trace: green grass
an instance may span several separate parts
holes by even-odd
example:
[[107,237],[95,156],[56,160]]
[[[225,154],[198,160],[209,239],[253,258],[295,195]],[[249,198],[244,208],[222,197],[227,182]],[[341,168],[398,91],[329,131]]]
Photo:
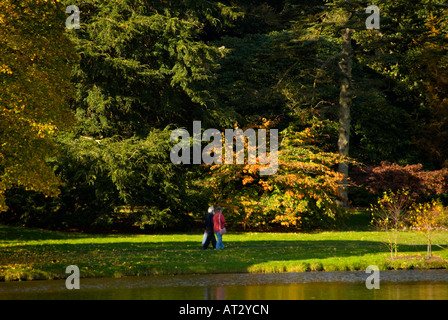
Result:
[[65,233],[12,227],[0,226],[0,280],[21,280],[66,278],[65,269],[68,265],[78,265],[81,277],[110,277],[175,274],[219,273],[238,272],[291,272],[314,271],[363,270],[370,265],[377,265],[380,269],[441,268],[448,268],[448,232],[438,233],[434,236],[433,254],[441,258],[436,261],[425,261],[418,256],[424,257],[426,251],[425,240],[421,234],[406,232],[400,234],[399,255],[416,257],[411,259],[399,259],[391,261],[389,252],[382,242],[384,234],[380,232],[359,231],[304,233],[229,233],[224,236],[225,250],[201,250],[202,234],[134,235],[94,235],[78,233]]

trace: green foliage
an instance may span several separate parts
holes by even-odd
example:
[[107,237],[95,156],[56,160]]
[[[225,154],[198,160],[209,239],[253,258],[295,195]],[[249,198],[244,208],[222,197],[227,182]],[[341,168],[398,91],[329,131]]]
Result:
[[[143,226],[148,224],[154,227],[179,227],[178,224],[188,212],[188,199],[185,186],[186,181],[183,168],[173,165],[169,159],[169,154],[172,144],[169,139],[170,130],[152,130],[145,139],[131,138],[127,139],[111,138],[99,140],[83,137],[75,140],[67,139],[62,142],[62,156],[57,162],[61,170],[56,170],[66,182],[65,189],[71,197],[79,197],[82,191],[94,196],[94,202],[86,201],[84,210],[91,210],[93,204],[100,212],[98,218],[112,214],[119,206],[128,206],[132,212],[136,211],[136,215],[131,215],[128,219],[136,225]],[[163,216],[175,218],[163,220]]]
[[[172,1],[121,0],[111,1],[87,0],[77,4],[81,11],[81,28],[63,31],[64,13],[60,4],[49,1],[21,6],[9,1],[2,3],[0,49],[4,53],[0,58],[1,92],[0,193],[9,188],[10,218],[30,225],[85,228],[95,226],[113,228],[117,226],[149,228],[188,226],[192,217],[201,218],[207,205],[217,202],[226,207],[229,222],[252,228],[319,228],[332,225],[343,216],[337,206],[338,196],[336,166],[341,159],[336,156],[341,82],[341,29],[352,29],[353,64],[351,90],[350,158],[377,167],[383,160],[399,164],[422,163],[424,168],[440,169],[447,160],[446,148],[447,36],[446,7],[443,1],[377,1],[381,15],[381,30],[365,30],[367,1],[333,1],[258,0],[225,2],[198,0]],[[179,126],[191,129],[193,120],[200,120],[206,128],[259,127],[277,128],[282,134],[278,173],[270,178],[258,175],[259,165],[197,166],[173,166],[169,159],[169,130]],[[25,189],[33,189],[56,195],[58,180],[62,181],[59,198],[49,198]],[[61,132],[73,116],[78,120],[74,132]],[[432,182],[434,189],[445,188],[440,176]],[[48,137],[55,135],[59,154],[53,158],[54,144]],[[69,66],[72,72],[73,98],[69,94]],[[80,59],[76,60],[67,38],[71,40]],[[21,98],[29,102],[23,110]],[[71,114],[64,106],[69,102]],[[54,167],[55,176],[47,163]]]
[[75,98],[69,102],[78,121],[74,133],[59,134],[59,156],[50,161],[62,183],[59,198],[53,199],[48,207],[36,206],[26,200],[34,196],[26,193],[22,196],[17,194],[11,199],[16,205],[10,213],[18,220],[29,225],[41,225],[38,218],[44,214],[53,217],[47,226],[85,228],[100,227],[109,229],[119,222],[126,226],[179,228],[188,226],[188,213],[196,210],[189,201],[190,194],[198,194],[186,189],[186,168],[175,166],[169,161],[170,142],[168,129],[160,131],[168,124],[187,125],[194,119],[207,119],[208,109],[214,102],[212,94],[203,86],[214,77],[214,71],[218,66],[218,60],[226,51],[204,42],[205,30],[217,32],[228,26],[241,15],[231,7],[206,1],[185,1],[177,3],[128,1],[99,2],[91,0],[78,5],[82,16],[80,29],[67,32],[81,58],[79,64],[73,64],[73,82],[76,89]]
[[224,51],[201,40],[206,28],[222,28],[233,19],[237,18],[238,14],[222,4],[205,1],[187,1],[168,3],[162,1],[144,2],[123,0],[103,3],[93,0],[80,3],[80,9],[83,13],[83,20],[81,30],[69,33],[82,58],[80,64],[74,67],[74,80],[77,85],[77,97],[73,104],[83,133],[95,137],[119,135],[129,138],[136,134],[144,137],[152,126],[163,127],[170,124],[188,125],[193,119],[206,119],[208,111],[207,107],[213,105],[214,98],[205,86],[214,76],[214,72],[218,65],[217,61]]
[[[144,139],[132,138],[128,139],[108,138],[101,140],[94,140],[88,137],[81,137],[75,140],[70,134],[60,141],[60,156],[52,161],[56,174],[63,182],[60,196],[44,206],[39,207],[23,200],[30,196],[17,194],[9,200],[21,199],[11,210],[16,219],[30,226],[44,227],[38,218],[45,214],[50,216],[47,226],[55,228],[101,229],[109,230],[121,222],[123,228],[139,227],[143,228],[164,228],[179,229],[187,227],[191,222],[188,214],[191,210],[186,185],[185,170],[170,163],[169,154],[172,144],[169,139],[170,130],[154,130]],[[27,212],[25,216],[22,211]]]
[[[393,102],[388,109],[392,111],[381,118],[391,122],[386,131],[391,131],[391,137],[396,136],[400,137],[397,152],[390,153],[389,160],[403,164],[420,162],[432,169],[443,167],[446,157],[444,145],[446,145],[444,126],[445,120],[446,81],[440,81],[441,77],[446,79],[447,70],[446,57],[446,48],[448,44],[446,14],[448,9],[444,1],[378,1],[377,4],[381,11],[381,29],[356,33],[355,38],[360,47],[358,59],[363,64],[382,77],[382,81],[385,86],[383,91],[389,101]],[[400,157],[398,153],[410,155],[406,157]],[[385,131],[377,130],[378,134]],[[392,119],[391,114],[397,114]],[[381,112],[388,111],[382,108]],[[404,139],[407,134],[410,138]]]

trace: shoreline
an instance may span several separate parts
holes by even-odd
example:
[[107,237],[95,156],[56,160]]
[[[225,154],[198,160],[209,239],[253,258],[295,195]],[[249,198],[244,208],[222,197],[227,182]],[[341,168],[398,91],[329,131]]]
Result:
[[[177,273],[165,272],[144,272],[140,274],[127,273],[105,274],[89,274],[84,276],[80,274],[80,279],[104,279],[108,278],[113,279],[155,277],[197,276],[207,276],[237,274],[246,275],[286,274],[326,274],[336,272],[361,272],[365,273],[368,265],[364,267],[360,265],[353,269],[350,269],[350,265],[340,265],[339,268],[331,264],[326,264],[316,260],[315,262],[302,262],[293,266],[283,263],[272,264],[264,269],[262,265],[258,265],[254,267],[249,267],[249,270],[235,270],[231,271],[219,270],[215,272],[185,272],[181,271]],[[378,264],[379,272],[398,271],[435,271],[437,270],[448,271],[448,261],[438,257],[429,262],[425,261],[426,257],[422,256],[417,257],[415,256],[403,256],[393,260],[385,259]],[[20,274],[9,278],[0,273],[0,283],[29,281],[41,281],[66,280],[71,274],[45,274],[39,271],[31,271],[27,273],[20,272]]]

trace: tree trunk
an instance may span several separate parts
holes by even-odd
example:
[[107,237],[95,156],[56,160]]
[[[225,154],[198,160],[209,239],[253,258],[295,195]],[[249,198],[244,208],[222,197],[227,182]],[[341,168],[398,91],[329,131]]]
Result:
[[[341,80],[341,84],[339,104],[339,126],[338,149],[341,156],[346,157],[349,155],[350,120],[350,110],[353,97],[351,88],[352,70],[352,57],[353,51],[351,43],[351,36],[352,30],[346,28],[342,30],[342,53],[343,57],[339,63],[339,67],[342,73]],[[344,175],[340,187],[340,191],[342,198],[342,206],[348,206],[348,197],[347,192],[349,172],[348,171],[348,162],[344,160],[338,163],[338,172]]]

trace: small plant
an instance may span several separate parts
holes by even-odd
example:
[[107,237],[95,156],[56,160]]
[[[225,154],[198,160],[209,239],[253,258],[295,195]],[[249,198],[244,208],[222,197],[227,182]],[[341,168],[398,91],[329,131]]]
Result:
[[434,231],[441,229],[446,226],[447,220],[447,211],[444,207],[440,201],[433,201],[430,203],[426,203],[414,204],[412,208],[411,222],[413,229],[424,234],[427,242],[427,258],[430,258],[432,255],[432,245],[433,235]]
[[385,232],[385,236],[386,238],[384,242],[390,251],[392,259],[397,256],[398,250],[398,238],[399,232],[403,227],[408,215],[408,209],[411,199],[407,190],[400,190],[396,192],[390,191],[384,192],[383,197],[379,199],[377,205],[371,207],[373,215],[373,222],[378,229]]

